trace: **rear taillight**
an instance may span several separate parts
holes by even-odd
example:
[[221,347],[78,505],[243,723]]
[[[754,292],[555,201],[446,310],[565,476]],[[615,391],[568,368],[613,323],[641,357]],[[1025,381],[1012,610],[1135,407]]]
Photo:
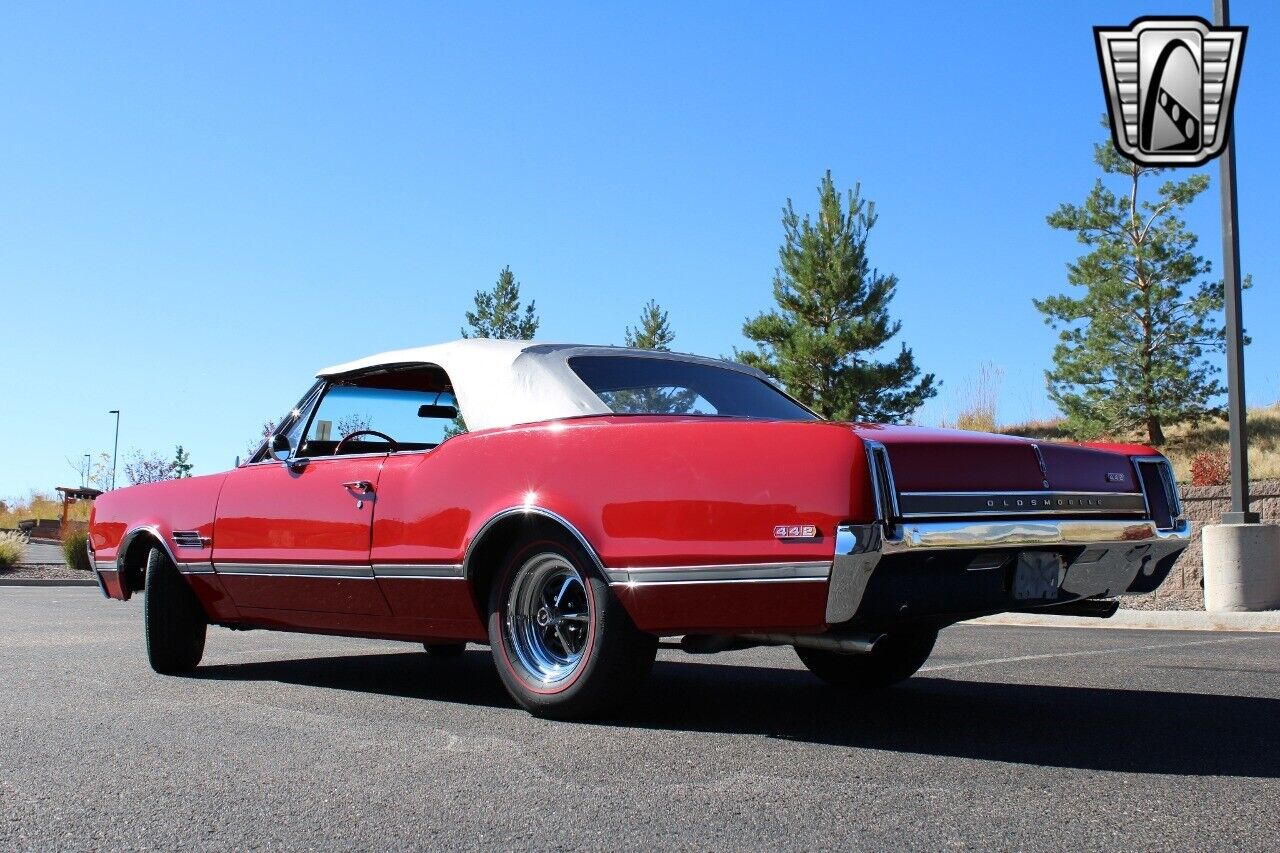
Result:
[[897,494],[887,451],[882,443],[864,439],[872,490],[875,502],[876,519],[887,522],[899,517]]
[[1172,529],[1182,514],[1180,499],[1171,466],[1166,459],[1157,457],[1140,457],[1133,460],[1137,470],[1149,513],[1159,529]]

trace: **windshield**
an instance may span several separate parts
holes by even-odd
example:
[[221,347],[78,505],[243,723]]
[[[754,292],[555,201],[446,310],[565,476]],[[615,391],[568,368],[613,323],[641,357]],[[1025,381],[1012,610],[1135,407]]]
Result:
[[746,417],[782,420],[817,420],[815,415],[760,378],[734,370],[696,362],[628,355],[624,356],[581,356],[568,359],[569,368],[616,414],[666,414]]

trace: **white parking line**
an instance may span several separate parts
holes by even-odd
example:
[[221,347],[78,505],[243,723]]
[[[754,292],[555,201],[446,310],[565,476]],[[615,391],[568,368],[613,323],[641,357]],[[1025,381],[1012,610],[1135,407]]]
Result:
[[1187,642],[1154,644],[1072,652],[1051,653],[991,659],[951,664],[943,664],[922,667],[919,672],[936,672],[983,666],[1036,660],[1093,656],[1127,652],[1170,649],[1246,641],[1260,639],[1256,637],[1231,637],[1218,639]]

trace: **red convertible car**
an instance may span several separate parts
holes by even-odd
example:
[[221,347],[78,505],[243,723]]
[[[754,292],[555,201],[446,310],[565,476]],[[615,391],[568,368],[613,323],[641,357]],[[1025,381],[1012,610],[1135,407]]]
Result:
[[1188,541],[1170,464],[1147,446],[1058,444],[980,433],[825,421],[744,365],[668,352],[516,341],[467,340],[391,352],[326,369],[254,456],[230,472],[115,490],[98,499],[91,522],[90,556],[105,595],[122,601],[143,590],[146,646],[152,668],[165,674],[191,671],[202,658],[208,624],[420,641],[435,656],[457,655],[468,642],[489,644],[500,677],[517,702],[536,714],[580,718],[618,701],[650,670],[660,636],[677,637],[689,652],[711,652],[757,645],[791,645],[814,674],[841,687],[881,686],[909,677],[927,660],[940,627],[984,614],[1027,610],[1109,617],[1119,594],[1154,590]]

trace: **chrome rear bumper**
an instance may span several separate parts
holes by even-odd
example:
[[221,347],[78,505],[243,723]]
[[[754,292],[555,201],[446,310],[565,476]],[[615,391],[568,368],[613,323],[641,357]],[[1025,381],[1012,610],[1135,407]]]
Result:
[[1173,529],[1159,530],[1153,521],[1097,520],[1020,520],[967,522],[913,522],[895,526],[883,538],[883,550],[886,554],[924,550],[1019,547],[1058,545],[1094,545],[1104,543],[1129,544],[1141,542],[1159,542],[1185,545],[1190,540],[1190,524],[1185,520],[1179,520]]
[[845,623],[857,615],[871,578],[882,560],[954,554],[964,551],[993,551],[1031,549],[1081,549],[1068,566],[1062,585],[1063,594],[1076,598],[1124,592],[1144,573],[1151,578],[1159,566],[1168,571],[1166,559],[1181,552],[1190,540],[1190,523],[1180,518],[1171,529],[1159,529],[1152,520],[1018,519],[1006,520],[911,522],[895,525],[841,525],[838,529],[825,618],[829,624]]

